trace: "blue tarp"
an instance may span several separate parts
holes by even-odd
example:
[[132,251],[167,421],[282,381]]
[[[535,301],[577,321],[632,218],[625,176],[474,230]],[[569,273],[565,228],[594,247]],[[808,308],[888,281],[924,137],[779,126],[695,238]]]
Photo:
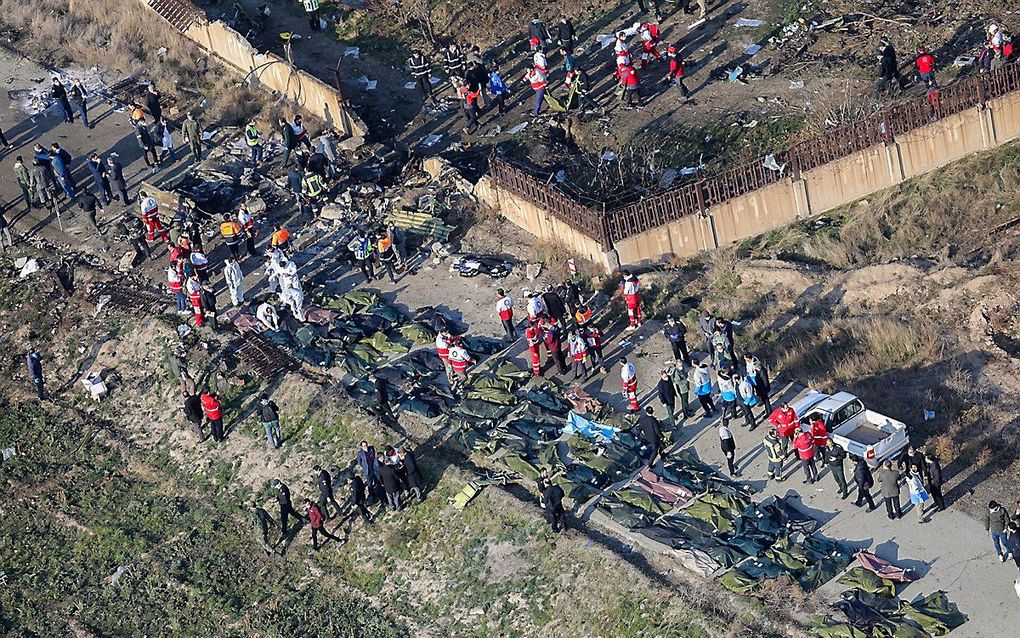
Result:
[[615,440],[620,430],[615,427],[594,423],[572,411],[568,415],[568,421],[563,429],[563,433],[568,434],[579,434],[591,439],[598,439]]

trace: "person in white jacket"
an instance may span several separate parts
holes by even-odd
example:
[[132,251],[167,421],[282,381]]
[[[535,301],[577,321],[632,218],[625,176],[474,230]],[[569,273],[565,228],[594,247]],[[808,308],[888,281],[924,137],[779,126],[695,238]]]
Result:
[[292,261],[282,258],[276,268],[281,289],[297,289],[303,293],[303,289],[298,274],[298,266]]
[[264,302],[257,307],[256,314],[257,319],[270,330],[279,331],[279,321],[278,314],[274,306],[268,302]]
[[304,322],[305,318],[303,309],[304,295],[301,287],[292,287],[288,285],[282,285],[280,292],[280,298],[290,309],[294,317],[299,321]]
[[224,275],[232,304],[236,307],[242,304],[244,300],[244,274],[237,260],[231,257],[225,260]]
[[270,293],[276,293],[280,286],[280,281],[279,266],[285,259],[283,252],[278,249],[270,248],[267,252],[267,257],[265,265],[265,272],[267,279],[268,288]]

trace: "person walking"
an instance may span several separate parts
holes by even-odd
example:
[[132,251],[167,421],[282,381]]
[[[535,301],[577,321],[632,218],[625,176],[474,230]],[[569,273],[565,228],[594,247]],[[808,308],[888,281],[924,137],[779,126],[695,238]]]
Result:
[[935,57],[922,45],[917,46],[917,55],[915,59],[915,64],[919,78],[928,88],[937,87],[934,70],[935,66]]
[[366,283],[370,283],[375,280],[374,263],[374,258],[375,246],[363,231],[359,230],[353,239],[349,242],[347,247],[351,250],[360,270],[366,279]]
[[98,216],[106,214],[98,200],[91,192],[85,191],[77,198],[77,206],[84,214],[86,220],[89,224],[100,237],[106,234],[100,227],[98,223]]
[[944,511],[946,508],[942,487],[943,481],[942,468],[933,448],[928,450],[927,457],[927,463],[926,482],[928,490],[935,504],[938,511]]
[[372,524],[372,516],[367,507],[366,485],[362,477],[358,474],[354,474],[351,479],[351,502],[357,509],[366,524]]
[[262,506],[257,503],[251,503],[252,510],[250,516],[250,520],[258,542],[263,551],[267,556],[274,553],[273,547],[269,542],[269,531],[271,527],[275,526],[275,522],[266,510]]
[[264,429],[267,438],[267,442],[269,446],[275,449],[279,448],[282,444],[281,431],[279,421],[279,408],[270,398],[266,392],[259,395],[259,411],[260,421]]
[[36,390],[37,396],[40,401],[44,400],[45,396],[44,380],[41,360],[41,356],[35,349],[29,349],[26,356],[28,377]]
[[189,112],[182,124],[182,132],[185,141],[188,145],[195,163],[201,161],[202,145],[202,131],[199,123],[194,116],[194,114]]
[[74,123],[74,118],[72,109],[67,92],[61,81],[58,77],[53,77],[50,92],[51,97],[60,105],[65,123]]
[[280,509],[281,533],[281,539],[285,539],[288,531],[288,519],[292,517],[297,521],[305,521],[306,517],[300,514],[294,509],[289,488],[279,479],[273,479],[272,485],[276,492],[276,499]]
[[215,442],[223,442],[225,439],[222,415],[222,405],[215,393],[207,388],[202,392],[200,397],[203,411],[211,429],[212,436]]
[[817,479],[817,469],[815,463],[816,448],[812,434],[808,431],[801,431],[795,438],[793,445],[796,451],[806,478],[802,483],[807,484],[813,484]]
[[575,42],[575,28],[570,19],[566,15],[562,15],[560,22],[556,26],[556,42],[558,47],[564,50],[569,54],[573,54]]
[[729,474],[735,477],[739,477],[740,473],[735,464],[735,452],[736,450],[735,441],[731,431],[725,424],[720,424],[718,431],[721,449],[725,457]]
[[[401,510],[400,495],[400,483],[396,474],[396,467],[388,462],[381,462],[379,465],[379,476],[385,495],[387,503],[395,512]],[[386,453],[387,457],[391,456],[392,448],[387,448]]]
[[[316,480],[319,491],[319,497],[317,504],[322,513],[328,519],[332,519],[339,516],[342,510],[335,498],[333,488],[333,479],[331,473],[326,469],[319,465],[315,465],[312,470],[316,473]],[[332,516],[329,514],[328,505],[332,505],[334,512]]]
[[565,531],[567,527],[566,516],[566,512],[563,504],[563,500],[565,496],[563,489],[558,485],[553,484],[549,478],[545,477],[543,480],[540,504],[545,511],[545,516],[550,525],[551,529],[553,533],[559,533]]
[[837,485],[841,499],[846,499],[849,493],[849,489],[846,478],[844,466],[844,461],[847,455],[844,449],[831,440],[830,434],[830,440],[828,445],[824,449],[824,460],[825,464]]
[[636,330],[641,327],[643,320],[641,309],[641,304],[640,293],[641,289],[638,277],[625,269],[622,273],[623,279],[620,285],[628,316],[628,325],[624,330],[631,331]]
[[1014,556],[1009,552],[1008,547],[1004,550],[1003,546],[1007,540],[1006,527],[1009,518],[1007,510],[995,500],[991,500],[984,515],[984,524],[987,536],[991,538],[997,556],[1001,562],[1004,562]]
[[767,468],[767,479],[781,481],[786,480],[782,472],[785,459],[785,456],[775,427],[770,427],[766,435],[763,439],[763,446],[767,454],[768,465]]
[[638,424],[646,441],[652,450],[648,462],[648,467],[652,467],[660,454],[665,456],[665,445],[661,429],[661,424],[654,416],[654,408],[651,406],[646,406],[644,413],[638,418]]
[[694,370],[693,375],[693,380],[694,392],[698,399],[704,411],[704,418],[709,418],[715,413],[715,405],[712,399],[712,381],[708,363],[702,360]]
[[673,315],[669,314],[666,318],[666,322],[663,329],[663,333],[672,350],[673,358],[687,366],[691,365],[691,360],[686,340],[686,334],[687,330],[683,323],[676,320]]
[[502,76],[498,62],[493,62],[492,67],[488,75],[488,90],[497,108],[497,114],[501,115],[505,113],[509,110],[506,104],[506,98],[511,92]]
[[431,86],[431,65],[429,59],[418,50],[414,50],[408,60],[408,66],[412,77],[422,92],[423,105],[425,100],[433,100]]
[[640,408],[637,395],[638,385],[636,374],[636,370],[633,364],[629,362],[624,356],[618,361],[621,365],[621,377],[623,393],[629,404],[629,408],[631,412],[638,412]]
[[879,473],[879,479],[880,493],[884,502],[889,520],[897,519],[902,517],[902,513],[900,501],[901,489],[899,483],[900,474],[895,468],[891,461],[885,461]]
[[876,99],[881,99],[888,85],[894,80],[899,88],[903,89],[903,80],[899,72],[895,49],[891,41],[887,38],[883,37],[880,43],[880,49],[877,58],[879,62],[879,78],[875,85],[875,89]]
[[159,157],[156,149],[156,145],[149,128],[146,123],[143,117],[134,122],[134,134],[139,147],[143,153],[143,158],[147,166],[151,168],[153,174],[159,171]]
[[532,111],[532,117],[538,117],[544,100],[544,96],[548,86],[547,72],[543,67],[535,66],[525,73],[525,81],[530,85],[534,92],[534,105]]
[[918,514],[918,522],[923,524],[927,522],[926,515],[924,510],[927,503],[932,499],[924,487],[923,479],[917,468],[912,468],[908,476],[906,481],[909,493],[910,500]]
[[88,117],[87,92],[80,79],[75,79],[72,83],[71,91],[69,93],[70,101],[78,111],[81,117],[83,125],[86,129],[90,129],[94,127],[89,122]]
[[313,551],[319,551],[319,545],[318,538],[320,534],[326,539],[337,541],[339,544],[346,541],[334,535],[326,528],[325,523],[327,519],[322,507],[309,499],[305,499],[304,503],[305,505],[306,517],[310,524],[312,541],[313,547]]
[[679,54],[677,45],[670,44],[667,48],[668,70],[663,81],[669,84],[674,84],[680,93],[679,102],[687,102],[690,98],[690,91],[685,82],[685,66],[683,58]]
[[877,508],[871,495],[870,490],[874,485],[874,479],[871,471],[866,462],[863,458],[857,457],[853,475],[857,485],[857,496],[854,505],[858,507],[862,507],[865,500],[870,508],[866,511],[870,512]]
[[407,446],[399,447],[398,456],[403,466],[409,489],[420,504],[424,499],[424,480],[419,467],[415,454]]

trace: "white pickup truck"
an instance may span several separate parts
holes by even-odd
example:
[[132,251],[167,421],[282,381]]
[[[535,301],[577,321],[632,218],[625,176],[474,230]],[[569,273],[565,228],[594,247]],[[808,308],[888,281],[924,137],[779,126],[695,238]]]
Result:
[[859,398],[843,391],[833,395],[812,391],[792,404],[802,423],[808,424],[817,417],[821,417],[834,442],[846,450],[848,454],[864,458],[870,466],[875,466],[899,453],[909,443],[906,425],[901,422],[867,409]]

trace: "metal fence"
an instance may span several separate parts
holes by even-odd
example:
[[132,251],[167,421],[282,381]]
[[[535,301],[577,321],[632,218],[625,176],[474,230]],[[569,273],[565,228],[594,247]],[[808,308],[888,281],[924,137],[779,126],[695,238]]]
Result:
[[848,156],[877,144],[891,144],[896,137],[951,115],[976,107],[984,107],[986,101],[1020,90],[1020,63],[1011,63],[991,73],[974,76],[947,86],[936,92],[879,110],[859,120],[841,125],[811,138],[792,142],[786,150],[775,154],[776,165],[784,166],[783,171],[766,168],[764,158],[738,166],[715,176],[677,187],[616,209],[594,208],[575,201],[553,187],[495,157],[490,160],[491,173],[497,185],[545,209],[577,230],[595,239],[608,248],[615,242],[695,213],[702,213],[708,208],[780,181],[789,175],[799,179],[800,173]]

